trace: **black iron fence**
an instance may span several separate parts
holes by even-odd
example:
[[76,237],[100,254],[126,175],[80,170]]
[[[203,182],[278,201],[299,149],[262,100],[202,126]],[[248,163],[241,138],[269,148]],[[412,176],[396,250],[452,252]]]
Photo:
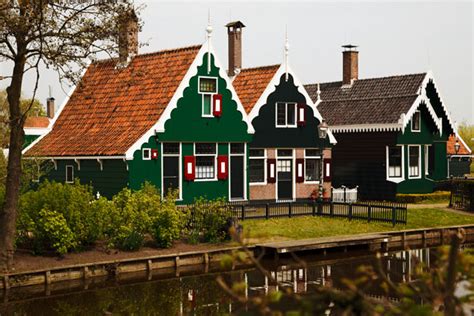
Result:
[[351,220],[365,220],[369,222],[374,221],[391,223],[394,225],[407,223],[407,205],[402,203],[382,202],[366,202],[350,203],[326,201],[310,201],[274,202],[261,202],[253,201],[246,203],[231,203],[227,204],[230,209],[233,216],[241,220],[254,219],[262,219],[303,216],[320,216],[344,218]]
[[470,180],[461,180],[457,181],[452,181],[450,185],[451,189],[450,203],[450,207],[471,212],[474,212],[474,181]]

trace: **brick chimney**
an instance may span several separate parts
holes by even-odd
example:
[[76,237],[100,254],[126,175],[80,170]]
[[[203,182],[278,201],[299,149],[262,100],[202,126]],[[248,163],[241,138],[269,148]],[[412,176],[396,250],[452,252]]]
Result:
[[127,64],[134,56],[138,54],[138,33],[139,29],[138,24],[138,18],[133,9],[126,12],[121,16],[119,18],[119,32],[118,36],[119,48],[119,64]]
[[343,45],[344,50],[343,53],[343,79],[342,81],[343,85],[352,85],[353,81],[358,79],[358,55],[357,46],[348,44],[350,45]]
[[46,103],[46,111],[47,117],[51,119],[54,118],[55,112],[55,101],[54,97],[48,97]]
[[228,31],[228,74],[230,77],[234,76],[238,74],[242,68],[242,29],[246,26],[240,21],[229,22],[226,26]]

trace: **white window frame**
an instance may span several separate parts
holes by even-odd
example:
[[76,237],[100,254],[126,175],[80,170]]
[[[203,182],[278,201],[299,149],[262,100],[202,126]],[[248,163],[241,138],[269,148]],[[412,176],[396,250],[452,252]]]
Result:
[[[392,146],[386,146],[386,180],[391,182],[398,183],[399,183],[405,180],[405,155],[404,150],[405,152],[405,146],[403,145],[396,145]],[[396,147],[394,146],[401,147],[401,176],[399,177],[391,177],[389,167],[390,169],[389,162],[389,148],[392,147]]]
[[[229,159],[227,169],[228,167],[228,200],[231,201],[247,201],[248,199],[247,187],[247,183],[249,183],[247,179],[247,169],[248,171],[247,158],[246,160],[248,149],[248,144],[246,143],[239,143],[244,145],[243,152],[239,153],[232,153],[231,150],[231,145],[234,143],[229,143],[228,146]],[[231,168],[232,161],[231,157],[234,156],[239,156],[243,157],[244,167],[243,165],[244,175],[244,195],[243,199],[241,198],[232,198],[231,195],[231,190],[232,180],[231,182],[232,173],[230,172]],[[265,169],[265,164],[264,166],[264,171]]]
[[[250,172],[249,175],[249,184],[250,186],[257,185],[266,185],[267,183],[267,149],[263,148],[250,148],[249,151],[249,170],[250,168],[250,160],[263,160],[264,162],[264,178],[263,176],[264,181],[262,182],[250,182]],[[256,156],[254,157],[250,156],[250,150],[254,150],[252,149],[259,150],[263,150],[263,156]]]
[[198,143],[194,143],[193,146],[193,155],[196,157],[202,156],[207,157],[212,156],[214,157],[213,162],[214,160],[214,171],[213,178],[204,178],[206,179],[201,178],[197,178],[197,160],[196,158],[195,171],[195,177],[194,181],[197,182],[204,182],[217,181],[217,170],[218,166],[217,165],[218,147],[218,143],[212,143],[211,141],[210,144],[214,144],[215,148],[215,153],[213,154],[197,154],[196,151],[196,145],[199,144],[205,143],[209,143],[210,142],[200,142]]
[[[142,148],[142,160],[151,160],[151,148]],[[148,158],[145,157],[145,152],[148,152]]]
[[32,169],[37,169],[33,171],[32,180],[32,182],[39,183],[40,181],[40,176],[41,168],[40,164],[36,161],[35,160],[36,166]]
[[429,144],[425,144],[427,145],[424,145],[424,155],[425,171],[425,175],[429,175],[429,148],[433,145]]
[[[421,114],[420,110],[416,110],[412,116],[411,124],[411,131],[414,132],[421,132]],[[415,129],[413,128],[415,116],[416,113],[418,113],[418,129]]]
[[[298,114],[298,110],[297,103],[293,102],[276,102],[275,105],[275,124],[276,128],[296,128],[298,119],[297,120]],[[281,125],[278,124],[278,103],[285,104],[285,124]],[[295,115],[294,124],[288,124],[288,105],[290,105],[290,104],[294,106],[294,111]]]
[[[421,179],[422,175],[421,162],[421,145],[408,145],[408,179]],[[410,156],[411,148],[416,148],[414,147],[418,147],[418,175],[414,176],[411,175],[410,170],[411,166],[410,165]]]
[[304,168],[303,166],[304,172],[304,183],[307,184],[319,184],[320,182],[321,174],[318,180],[314,181],[307,181],[306,178],[306,159],[318,159],[320,164],[319,168],[318,173],[321,173],[321,169],[322,159],[321,155],[314,156],[310,156],[306,155],[306,150],[321,150],[318,148],[305,148],[304,151]]
[[[65,183],[74,183],[74,165],[66,165],[65,168]],[[71,168],[72,170],[71,175],[72,173],[72,179],[70,180],[68,180],[68,169]]]
[[[202,117],[207,118],[212,118],[214,117],[213,112],[213,96],[217,94],[218,94],[218,79],[217,77],[205,76],[199,76],[198,79],[198,93],[201,94],[202,98],[201,105],[201,113]],[[201,78],[206,79],[214,79],[216,82],[216,89],[214,93],[206,92],[201,92],[200,89],[200,84]],[[205,114],[204,111],[204,96],[206,95],[210,95],[211,100],[210,101],[210,110],[211,114]],[[222,108],[222,103],[221,106]]]

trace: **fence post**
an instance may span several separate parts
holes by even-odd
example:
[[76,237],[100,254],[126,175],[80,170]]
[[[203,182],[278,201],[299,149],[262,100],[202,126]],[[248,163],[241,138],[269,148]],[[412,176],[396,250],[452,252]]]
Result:
[[265,213],[266,219],[269,219],[269,205],[270,204],[266,203],[265,208]]
[[322,214],[323,206],[323,202],[321,201],[319,201],[318,206],[318,215],[321,216]]
[[245,206],[243,203],[241,206],[241,210],[242,216],[241,214],[242,220],[242,221],[245,220]]
[[396,224],[396,207],[392,207],[392,225],[395,226]]
[[469,185],[469,195],[470,205],[469,209],[472,213],[474,210],[474,187],[473,185]]
[[289,218],[293,217],[292,216],[292,211],[291,202],[289,202],[288,205],[289,214]]
[[368,208],[368,221],[370,224],[371,220],[371,212],[372,214],[371,210],[371,206],[369,203]]
[[334,215],[334,205],[332,200],[330,203],[330,217],[333,217]]
[[352,220],[352,210],[353,212],[352,207],[352,203],[350,203],[349,206],[349,220]]
[[316,203],[313,199],[312,208],[312,216],[315,216],[316,214]]
[[346,188],[344,185],[343,193],[344,191],[343,195],[344,193],[343,202],[346,203]]

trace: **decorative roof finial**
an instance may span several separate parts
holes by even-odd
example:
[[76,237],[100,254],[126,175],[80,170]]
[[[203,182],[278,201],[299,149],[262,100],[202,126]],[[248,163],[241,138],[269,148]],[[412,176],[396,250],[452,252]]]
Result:
[[207,62],[207,72],[210,73],[211,69],[211,56],[210,58],[211,52],[210,54],[211,48],[211,41],[212,33],[213,29],[211,23],[211,11],[209,8],[208,13],[208,24],[206,28],[207,38],[208,49]]
[[289,47],[290,49],[288,38],[288,34],[287,27],[286,25],[285,34],[285,44],[284,48],[285,60],[285,80],[288,81],[288,63]]
[[320,101],[321,100],[320,96],[321,92],[320,89],[320,85],[321,84],[317,83],[317,101]]

